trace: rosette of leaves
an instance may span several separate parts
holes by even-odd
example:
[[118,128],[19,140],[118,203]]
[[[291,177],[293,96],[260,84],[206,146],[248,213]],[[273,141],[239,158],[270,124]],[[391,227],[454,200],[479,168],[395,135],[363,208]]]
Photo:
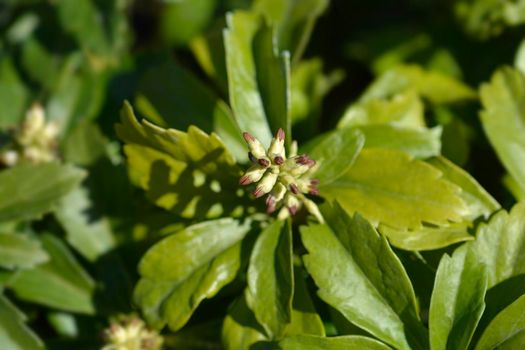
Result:
[[[205,299],[219,298],[222,303],[233,300],[222,323],[222,345],[227,349],[281,348],[286,349],[466,349],[469,345],[487,349],[502,337],[511,344],[522,340],[511,326],[499,326],[489,320],[495,316],[511,324],[520,305],[519,295],[483,314],[490,295],[521,273],[518,251],[524,250],[521,244],[510,259],[488,254],[482,240],[518,241],[521,204],[509,214],[501,210],[488,223],[477,228],[478,240],[474,241],[477,221],[484,221],[501,206],[470,175],[440,155],[440,128],[428,129],[424,116],[425,103],[445,105],[475,98],[474,90],[453,78],[413,66],[401,66],[385,73],[347,110],[337,129],[318,136],[298,150],[318,161],[319,196],[317,200],[326,223],[316,223],[313,217],[296,216],[282,221],[266,213],[263,205],[238,184],[240,176],[248,167],[248,150],[243,144],[241,133],[246,130],[268,148],[274,131],[280,128],[287,134],[285,148],[290,151],[294,123],[291,85],[298,62],[291,65],[289,54],[277,45],[275,29],[254,12],[229,13],[224,33],[225,63],[228,81],[229,106],[196,79],[173,64],[168,70],[187,83],[184,92],[176,89],[161,92],[189,96],[193,92],[199,99],[185,98],[180,110],[150,92],[137,99],[139,111],[158,124],[136,118],[129,103],[124,104],[117,132],[125,144],[129,175],[133,183],[145,190],[147,198],[187,225],[154,244],[141,259],[134,299],[150,326],[184,332],[187,324],[197,327],[203,314],[221,318],[221,312]],[[433,250],[469,240],[450,256],[444,255],[435,273],[425,259],[413,264],[427,266],[426,277],[435,283],[430,302],[421,301],[426,292],[414,285],[399,256],[391,246],[411,251]],[[169,109],[178,114],[192,106],[206,114],[195,117],[204,125],[190,125],[184,130],[167,127],[171,122],[180,125],[181,121],[158,113]],[[495,272],[502,266],[510,267],[503,277],[488,282],[489,269]],[[513,227],[511,237],[497,235],[504,227]],[[337,337],[326,337],[328,325],[335,326]]]

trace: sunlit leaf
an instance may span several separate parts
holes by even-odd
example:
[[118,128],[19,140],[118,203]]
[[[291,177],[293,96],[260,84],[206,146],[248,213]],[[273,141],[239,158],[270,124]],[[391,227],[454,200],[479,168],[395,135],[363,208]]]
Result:
[[426,348],[426,336],[418,317],[414,293],[411,284],[401,263],[391,249],[384,237],[380,236],[368,222],[358,215],[351,218],[340,208],[336,206],[331,213],[325,213],[326,219],[330,225],[309,225],[301,228],[301,237],[308,251],[304,259],[306,267],[319,289],[318,294],[323,300],[343,314],[348,320],[389,344],[400,349],[409,349],[411,344],[417,348]]
[[493,76],[490,83],[483,84],[480,90],[481,98],[484,108],[480,115],[484,130],[488,137],[498,156],[507,170],[520,186],[525,187],[525,122],[525,111],[524,107],[525,99],[525,76],[517,70],[509,67],[504,67],[497,71]]
[[248,287],[246,295],[248,304],[253,311],[256,319],[264,328],[271,339],[277,339],[281,337],[287,324],[291,323],[292,299],[294,291],[294,284],[292,258],[292,245],[291,228],[286,222],[279,220],[273,223],[260,234],[253,249],[248,270]]
[[[525,332],[525,295],[523,295],[515,301],[496,316],[485,330],[481,338],[476,345],[476,350],[509,349],[517,348],[524,345],[523,340],[523,335]],[[521,337],[521,341],[513,344],[514,348],[511,344],[517,337]]]
[[455,252],[452,256],[444,255],[439,264],[431,300],[429,316],[429,327],[431,348],[435,350],[446,349],[463,350],[467,349],[475,329],[485,308],[485,295],[487,288],[487,274],[484,265],[478,263],[477,257],[467,246],[463,246]]
[[241,241],[249,230],[249,226],[245,224],[241,225],[233,219],[227,218],[193,225],[162,240],[151,248],[143,257],[139,265],[139,272],[141,277],[135,289],[134,296],[135,301],[150,324],[157,328],[161,328],[166,324],[173,330],[177,330],[184,326],[194,311],[204,299],[212,297],[225,285],[232,281],[236,275],[241,265]]
[[359,212],[375,223],[380,222],[399,229],[413,229],[422,227],[422,221],[436,225],[446,225],[451,222],[461,222],[464,216],[469,214],[468,208],[461,196],[461,191],[459,187],[445,179],[440,171],[426,163],[412,158],[402,152],[382,149],[363,149],[354,163],[346,173],[335,181],[326,185],[320,184],[321,195],[330,200],[338,200],[348,213]]

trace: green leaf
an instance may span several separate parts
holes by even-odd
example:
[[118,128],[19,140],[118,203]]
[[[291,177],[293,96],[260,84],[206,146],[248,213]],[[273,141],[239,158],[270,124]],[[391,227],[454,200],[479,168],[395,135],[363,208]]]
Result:
[[146,71],[139,84],[137,95],[136,104],[139,111],[150,120],[175,129],[185,129],[192,125],[196,125],[206,132],[215,131],[224,141],[228,149],[240,160],[247,160],[246,145],[241,136],[241,131],[236,124],[227,105],[220,99],[206,86],[192,74],[174,61],[171,57],[167,57],[161,64],[153,67]]
[[[162,6],[159,10],[160,17],[158,25],[159,35],[167,46],[178,45],[184,45],[205,28],[211,20],[218,1],[216,0],[179,0],[177,1],[167,1],[161,2]],[[148,5],[145,5],[144,9],[148,9]]]
[[[29,40],[24,41],[22,49],[22,55],[21,60],[25,70],[27,71],[31,78],[39,83],[45,88],[50,88],[54,86],[59,75],[59,60],[51,54],[36,38],[29,38]],[[38,65],[34,63],[38,61]]]
[[209,135],[197,128],[192,126],[185,132],[173,129],[163,129],[145,121],[138,123],[130,106],[126,103],[123,108],[121,122],[116,128],[118,136],[128,144],[123,148],[128,158],[128,169],[132,182],[144,189],[149,199],[159,206],[186,218],[201,217],[211,218],[223,215],[234,215],[246,200],[236,195],[240,173],[235,160],[215,133]]
[[441,146],[441,139],[442,129],[440,126],[430,129],[401,127],[394,125],[365,125],[358,128],[364,135],[365,143],[364,148],[383,148],[401,151],[410,155],[416,158],[422,159],[440,155]]
[[259,235],[251,255],[247,278],[248,282],[248,287],[246,296],[248,305],[254,313],[255,317],[264,328],[270,339],[279,339],[282,335],[287,324],[291,323],[292,299],[294,292],[293,262],[291,229],[290,224],[284,221],[276,220]]
[[361,336],[343,336],[330,338],[307,335],[298,335],[296,336],[288,337],[279,342],[280,349],[285,350],[294,350],[298,349],[305,350],[387,350],[392,348],[374,339]]
[[232,281],[236,275],[241,265],[241,241],[250,229],[248,224],[241,224],[230,218],[204,222],[189,227],[164,239],[152,247],[143,257],[139,265],[139,271],[141,278],[135,288],[134,297],[136,304],[140,306],[148,323],[157,328],[161,328],[167,324],[173,330],[178,330],[185,324],[202,300],[213,297],[222,287]]
[[44,349],[44,344],[24,323],[27,317],[19,310],[4,296],[0,294],[0,345],[3,350],[33,350]]
[[441,171],[446,179],[460,187],[462,189],[461,196],[469,208],[470,214],[469,219],[474,220],[481,216],[485,218],[489,217],[490,215],[501,208],[500,204],[467,172],[450,161],[443,157],[436,157],[426,161],[430,164]]
[[90,261],[96,261],[99,257],[108,252],[115,246],[115,240],[108,219],[99,215],[89,197],[90,193],[86,188],[79,187],[62,198],[54,212],[57,219],[66,232],[66,239],[77,251]]
[[334,70],[328,73],[323,73],[323,61],[319,58],[302,60],[293,67],[291,78],[291,96],[290,107],[291,121],[295,128],[301,135],[312,136],[316,134],[320,119],[322,110],[323,99],[331,90],[343,80],[345,75],[343,70],[339,69]]
[[466,246],[462,246],[460,249],[456,250],[452,256],[444,255],[441,260],[437,270],[435,282],[430,304],[429,319],[430,342],[432,350],[448,349],[453,350],[462,350],[467,349],[475,329],[485,308],[485,294],[487,290],[487,274],[484,265],[478,263],[476,255]]
[[436,157],[426,161],[441,171],[446,179],[460,187],[462,190],[460,194],[469,209],[469,213],[462,222],[451,224],[445,227],[426,226],[412,230],[404,230],[396,229],[381,224],[379,230],[388,237],[390,242],[397,247],[408,250],[430,250],[442,248],[458,242],[473,240],[474,238],[469,232],[473,227],[473,220],[483,217],[486,218],[501,207],[492,197],[489,193],[485,191],[481,185],[465,171],[448,160],[442,157]]
[[294,291],[291,318],[291,323],[287,325],[285,332],[286,335],[292,335],[305,334],[321,336],[325,336],[325,331],[323,321],[317,312],[309,294],[305,279],[307,276],[305,271],[298,267],[294,267]]
[[410,349],[409,343],[419,349],[428,348],[425,332],[418,317],[415,296],[409,279],[401,263],[389,246],[385,238],[379,235],[367,221],[357,214],[351,219],[341,207],[337,206],[324,216],[331,227],[324,225],[312,225],[301,228],[301,236],[308,253],[304,258],[305,265],[319,289],[318,294],[320,298],[339,311],[351,322],[389,344],[400,349]]
[[422,251],[439,249],[457,243],[476,239],[468,231],[471,225],[470,222],[462,222],[448,225],[444,227],[425,226],[412,230],[406,230],[393,228],[386,225],[380,224],[378,230],[385,235],[393,246],[406,250],[413,251]]
[[470,243],[470,249],[474,251],[480,262],[486,266],[488,278],[488,288],[491,288],[497,284],[515,276],[525,273],[525,229],[525,204],[519,203],[512,208],[509,214],[505,211],[500,211],[493,216],[487,224],[482,223],[478,226],[476,234],[476,240]]
[[314,139],[310,144],[314,147],[307,151],[310,157],[320,163],[318,169],[315,173],[315,177],[324,185],[330,184],[339,178],[347,172],[355,161],[365,142],[363,135],[359,130],[347,129],[342,129],[333,131],[320,137],[320,139]]
[[396,94],[389,99],[379,98],[368,98],[351,105],[345,112],[338,124],[339,128],[368,125],[383,124],[387,124],[405,127],[422,128],[426,126],[424,115],[424,105],[419,96],[415,90],[409,90],[405,92]]
[[281,127],[289,137],[285,141],[289,146],[291,138],[290,97],[290,69],[289,56],[288,52],[279,53],[277,47],[275,47],[274,35],[272,27],[262,24],[253,38],[253,53],[256,71],[257,84],[264,108],[267,120],[271,130],[276,130]]
[[42,248],[39,241],[28,237],[27,235],[17,234],[0,234],[0,266],[7,269],[27,268],[31,268],[44,262],[48,261],[49,257],[47,253]]
[[486,134],[501,161],[512,177],[523,187],[525,187],[525,139],[525,110],[523,106],[525,102],[525,76],[517,70],[509,67],[505,67],[500,69],[493,75],[490,83],[483,84],[480,89],[481,99],[484,109],[480,114],[480,117]]
[[437,72],[427,71],[416,65],[400,65],[384,73],[370,85],[360,99],[361,103],[372,99],[387,98],[398,93],[415,90],[423,97],[427,99],[432,103],[437,105],[442,104],[448,104],[466,100],[471,100],[476,98],[476,93],[470,87],[455,79]]
[[[224,38],[230,98],[230,104],[233,110],[235,118],[241,130],[250,132],[261,141],[264,145],[268,146],[272,138],[272,134],[269,123],[285,117],[273,115],[270,118],[268,113],[283,109],[281,100],[284,96],[273,96],[270,86],[264,85],[262,91],[259,84],[271,84],[278,87],[281,92],[284,86],[287,92],[288,81],[282,81],[283,77],[288,77],[288,73],[282,74],[287,68],[282,66],[282,58],[279,77],[272,81],[257,75],[265,68],[257,65],[263,52],[267,55],[275,56],[275,52],[260,51],[256,54],[254,46],[259,50],[265,50],[260,46],[261,40],[257,44],[255,38],[261,27],[261,22],[255,14],[238,11],[227,15],[228,28],[224,32]],[[279,71],[278,62],[273,62],[271,68],[273,72]],[[276,109],[265,104],[270,99],[274,101]],[[286,117],[286,122],[280,124],[289,125]],[[286,111],[289,109],[286,104]],[[266,65],[266,62],[261,62]]]
[[93,300],[94,283],[90,276],[87,274],[64,244],[56,237],[49,235],[44,235],[41,242],[51,258],[49,262],[38,266],[32,269],[19,271],[12,280],[10,286],[19,298],[28,301],[62,310],[87,314],[94,314],[94,309]]
[[252,5],[253,11],[263,14],[268,22],[272,24],[276,27],[278,44],[281,51],[285,50],[291,52],[294,62],[298,62],[305,48],[317,19],[329,5],[329,0],[305,0],[301,1],[285,0],[257,0]]
[[97,125],[91,122],[83,121],[69,133],[63,143],[63,154],[66,161],[83,166],[91,166],[101,158],[107,154],[107,148],[109,141],[104,136]]
[[[475,350],[507,349],[506,345],[509,345],[514,339],[512,338],[522,337],[525,332],[525,295],[523,295],[498,314],[491,322],[484,332],[477,344]],[[524,342],[521,342],[521,346],[523,346]],[[512,349],[512,347],[508,347],[508,349]],[[519,343],[514,345],[519,346]]]
[[57,163],[48,163],[44,164],[34,165],[27,164],[18,166],[5,170],[0,173],[0,221],[32,219],[52,210],[57,201],[78,185],[85,175],[85,172],[70,165],[64,165]]
[[25,111],[26,105],[29,95],[28,91],[19,76],[12,62],[9,58],[4,58],[0,60],[0,105],[4,107],[0,110],[0,127],[2,128],[14,126],[20,121]]
[[251,350],[253,345],[258,343],[267,341],[264,329],[258,324],[252,311],[248,308],[244,294],[243,294],[233,302],[229,309],[223,324],[222,331],[222,344],[225,350]]
[[468,212],[468,208],[460,196],[461,192],[460,188],[443,178],[442,173],[430,165],[415,159],[401,152],[383,149],[363,149],[349,171],[335,181],[326,185],[321,182],[320,187],[321,194],[328,200],[338,200],[345,210],[350,213],[359,212],[374,223],[380,222],[399,229],[413,229],[422,227],[422,221],[436,225],[447,225],[451,222],[460,222]]

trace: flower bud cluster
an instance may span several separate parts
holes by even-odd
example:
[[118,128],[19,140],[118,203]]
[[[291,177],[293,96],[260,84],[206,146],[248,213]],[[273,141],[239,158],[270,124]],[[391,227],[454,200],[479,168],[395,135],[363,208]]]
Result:
[[257,184],[252,194],[257,198],[266,195],[267,214],[271,214],[280,208],[278,217],[283,219],[290,215],[295,215],[299,209],[303,206],[322,223],[323,219],[317,206],[312,200],[308,199],[305,195],[319,195],[318,180],[311,177],[316,165],[316,161],[309,158],[306,154],[297,155],[295,143],[287,159],[284,142],[286,136],[283,130],[279,129],[267,150],[254,136],[247,132],[242,134],[249,148],[248,157],[253,164],[238,181],[242,185]]
[[156,331],[148,329],[143,321],[137,317],[133,316],[129,317],[126,317],[118,321],[112,322],[110,326],[103,332],[106,340],[106,344],[101,350],[158,350],[162,349],[163,339]]
[[56,122],[50,122],[46,123],[45,118],[44,110],[39,104],[35,104],[29,109],[23,122],[12,134],[12,139],[6,150],[0,152],[0,165],[9,166],[13,166],[21,162],[38,163],[49,162],[57,159],[58,155],[57,151],[58,147],[58,143],[57,139],[59,132],[59,128]]

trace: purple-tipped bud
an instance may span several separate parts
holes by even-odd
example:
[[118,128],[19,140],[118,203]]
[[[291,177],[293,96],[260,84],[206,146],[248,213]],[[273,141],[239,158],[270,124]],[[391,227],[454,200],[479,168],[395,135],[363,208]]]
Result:
[[306,165],[310,167],[311,167],[315,166],[316,162],[315,160],[311,159],[308,158]]
[[295,184],[293,183],[289,185],[290,191],[295,194],[298,194],[300,192],[298,186]]
[[297,206],[290,206],[292,207],[288,207],[288,209],[290,213],[290,215],[294,216],[297,212],[298,210]]
[[249,160],[253,163],[257,163],[257,158],[250,152],[248,152],[248,156]]
[[285,137],[285,133],[283,129],[281,128],[279,128],[276,134],[276,138],[280,141],[284,141]]
[[311,187],[309,190],[309,194],[314,195],[319,195],[319,189],[316,187]]
[[256,197],[254,198],[258,198],[264,195],[265,193],[261,187],[257,187],[253,192],[253,195]]
[[267,198],[266,203],[267,207],[266,212],[269,214],[273,213],[276,209],[276,201],[274,197],[270,195]]
[[244,186],[247,185],[251,184],[253,182],[250,177],[251,176],[245,175],[244,175],[240,178],[239,183],[239,184]]
[[256,159],[260,159],[261,158],[266,157],[266,151],[261,143],[251,134],[247,132],[243,132],[243,138],[244,138],[249,148],[250,152]]
[[284,158],[280,156],[276,156],[274,159],[274,163],[278,165],[282,165],[284,162]]
[[257,163],[263,167],[265,167],[265,168],[269,166],[270,166],[270,161],[267,159],[263,158],[259,158],[257,161]]
[[248,144],[249,144],[256,141],[255,137],[248,132],[243,132],[243,137]]
[[300,165],[306,165],[308,160],[308,159],[307,155],[303,154],[304,155],[300,155],[295,158],[295,162]]
[[317,186],[319,184],[319,180],[317,179],[311,179],[310,181],[310,185],[313,186]]

